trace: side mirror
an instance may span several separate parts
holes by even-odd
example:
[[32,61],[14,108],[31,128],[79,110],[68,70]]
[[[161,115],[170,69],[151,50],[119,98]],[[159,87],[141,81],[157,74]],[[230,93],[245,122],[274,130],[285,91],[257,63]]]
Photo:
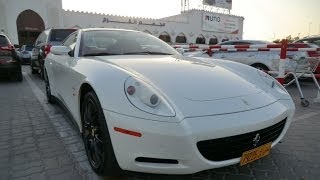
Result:
[[64,46],[52,46],[50,50],[51,53],[57,55],[68,55],[68,54],[70,50],[68,47]]
[[179,53],[183,55],[184,53],[184,49],[182,48],[176,48],[176,49]]

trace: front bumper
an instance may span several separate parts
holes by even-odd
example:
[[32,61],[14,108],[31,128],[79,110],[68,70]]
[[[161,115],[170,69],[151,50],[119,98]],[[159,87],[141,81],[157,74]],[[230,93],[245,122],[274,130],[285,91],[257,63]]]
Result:
[[[210,161],[203,157],[199,151],[197,146],[197,142],[205,140],[214,139],[242,134],[266,128],[275,124],[287,118],[286,123],[282,132],[276,140],[272,142],[272,147],[278,143],[282,139],[290,124],[295,110],[294,106],[291,100],[281,100],[273,104],[259,109],[244,112],[212,116],[186,118],[179,123],[172,123],[155,121],[132,117],[127,116],[105,110],[104,111],[108,126],[116,158],[121,168],[125,170],[141,172],[165,174],[190,174],[205,170],[236,164],[240,162],[240,157],[221,161]],[[136,157],[177,160],[178,164],[137,162]],[[140,137],[129,136],[115,131],[113,127],[118,127],[139,132],[143,135]]]

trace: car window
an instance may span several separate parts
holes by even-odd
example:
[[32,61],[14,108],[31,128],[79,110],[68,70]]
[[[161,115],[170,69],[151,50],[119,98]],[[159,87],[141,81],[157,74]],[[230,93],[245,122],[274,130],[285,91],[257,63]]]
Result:
[[42,43],[42,38],[44,34],[44,32],[42,32],[38,37],[36,41],[35,45],[38,45]]
[[317,40],[312,43],[315,44],[319,46],[320,46],[320,39]]
[[0,46],[6,46],[10,43],[9,42],[5,36],[0,35]]
[[118,55],[141,54],[178,54],[178,52],[169,45],[163,41],[151,35],[145,33],[133,31],[115,31],[109,30],[103,31],[99,30],[95,31],[94,30],[90,31],[86,31],[82,33],[80,49],[79,56],[100,55]]
[[232,45],[234,43],[232,42],[228,42],[227,41],[219,43],[219,45]]
[[26,51],[32,51],[33,47],[34,46],[28,45],[26,45],[25,48]]
[[53,42],[63,42],[65,39],[66,38],[72,33],[77,30],[75,29],[52,29],[51,32],[50,36],[50,40],[48,41]]
[[234,42],[233,45],[248,45],[253,43],[247,42]]
[[67,38],[63,43],[64,46],[69,47],[72,51],[75,47],[77,39],[77,35],[78,33],[76,32],[72,34],[68,37]]

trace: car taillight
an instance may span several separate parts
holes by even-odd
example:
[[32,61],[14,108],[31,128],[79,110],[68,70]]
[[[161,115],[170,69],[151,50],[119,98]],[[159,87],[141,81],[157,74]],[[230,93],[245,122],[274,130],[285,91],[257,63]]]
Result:
[[0,47],[1,50],[10,51],[11,51],[15,49],[13,45],[9,44],[11,45]]
[[47,56],[50,52],[50,48],[51,50],[52,45],[46,45],[44,49],[45,55]]

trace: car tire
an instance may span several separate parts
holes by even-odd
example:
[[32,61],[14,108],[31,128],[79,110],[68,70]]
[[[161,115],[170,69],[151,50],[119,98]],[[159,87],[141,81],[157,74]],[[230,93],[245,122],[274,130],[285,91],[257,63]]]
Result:
[[84,144],[89,162],[92,168],[96,173],[100,175],[117,176],[121,175],[123,172],[119,166],[115,156],[111,140],[106,122],[103,111],[97,96],[92,90],[84,95],[82,104],[81,105],[81,114],[83,131],[82,132],[82,136]]
[[45,80],[43,79],[45,79],[45,74],[43,68],[40,70],[40,75],[41,79]]
[[44,79],[45,83],[46,93],[48,103],[53,104],[54,104],[54,98],[51,94],[51,90],[48,76],[46,72],[45,73],[45,81]]
[[30,63],[31,73],[33,74],[37,74],[38,73],[37,70],[34,69],[32,63]]

